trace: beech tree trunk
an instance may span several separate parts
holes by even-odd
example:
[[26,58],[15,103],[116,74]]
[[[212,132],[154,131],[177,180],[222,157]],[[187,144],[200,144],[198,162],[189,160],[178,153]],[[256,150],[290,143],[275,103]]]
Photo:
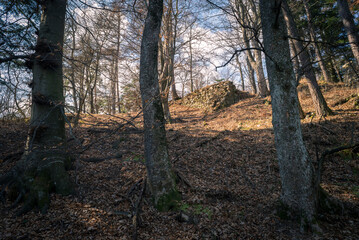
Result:
[[350,11],[347,0],[338,0],[337,3],[338,3],[339,13],[340,17],[342,18],[343,24],[346,30],[348,37],[349,42],[354,56],[357,62],[357,67],[359,64],[359,38],[357,28],[354,22],[353,17]]
[[322,116],[332,115],[333,113],[331,109],[328,106],[321,91],[317,82],[314,70],[311,63],[310,56],[307,49],[304,47],[302,42],[298,40],[300,36],[292,15],[286,0],[282,1],[283,8],[282,8],[289,35],[293,38],[293,42],[295,50],[295,52],[299,53],[299,58],[302,66],[301,71],[299,71],[300,76],[303,73],[310,92],[315,109],[317,115]]
[[0,184],[12,178],[14,183],[14,189],[19,191],[19,200],[22,195],[25,200],[24,206],[20,213],[26,212],[37,206],[41,212],[45,213],[49,205],[49,195],[50,191],[54,190],[58,193],[65,195],[72,193],[72,185],[65,168],[68,167],[69,161],[66,152],[63,85],[62,58],[66,4],[66,0],[46,0],[41,2],[42,6],[42,12],[38,38],[33,61],[32,105],[31,112],[30,128],[24,154],[13,170],[6,175],[0,178]]
[[159,210],[169,210],[176,202],[179,198],[179,194],[176,190],[174,176],[171,169],[168,152],[166,137],[165,124],[159,88],[158,75],[158,47],[161,22],[163,11],[163,0],[150,0],[141,44],[140,71],[140,88],[141,92],[144,118],[145,156],[147,170],[148,186],[153,198],[154,204]]
[[286,38],[287,34],[279,0],[260,0],[260,4],[263,32],[264,46],[266,53],[266,61],[269,80],[271,91],[273,118],[272,122],[274,130],[276,147],[282,185],[281,202],[294,212],[305,217],[310,222],[317,211],[318,187],[311,161],[303,141],[298,108],[298,100],[296,86],[296,81],[290,57],[288,38]]

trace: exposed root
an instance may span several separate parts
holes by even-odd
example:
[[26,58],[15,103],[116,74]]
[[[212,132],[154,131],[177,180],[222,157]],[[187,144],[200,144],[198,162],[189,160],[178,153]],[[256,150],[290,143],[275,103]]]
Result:
[[1,178],[0,183],[3,187],[0,193],[5,203],[5,193],[9,200],[14,202],[13,203],[10,208],[15,208],[23,199],[24,203],[17,215],[21,215],[26,213],[36,207],[41,213],[46,213],[50,202],[50,193],[55,192],[64,195],[68,195],[72,193],[73,187],[66,169],[69,164],[66,162],[70,161],[68,157],[60,151],[56,150],[38,150],[30,153],[26,153],[13,169]]

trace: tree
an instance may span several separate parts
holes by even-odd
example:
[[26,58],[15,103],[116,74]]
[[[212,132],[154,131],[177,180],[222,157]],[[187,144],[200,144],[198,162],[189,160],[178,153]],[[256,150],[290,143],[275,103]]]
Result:
[[293,38],[293,43],[295,52],[298,53],[299,58],[302,65],[302,68],[300,72],[302,71],[307,81],[308,86],[312,99],[315,109],[316,113],[320,116],[332,115],[333,114],[332,110],[328,107],[326,102],[320,90],[310,58],[308,51],[303,45],[303,44],[300,40],[299,32],[297,28],[290,10],[286,0],[283,0],[282,4],[284,8],[282,8],[289,35]]
[[339,14],[342,19],[343,23],[343,24],[347,33],[348,39],[354,56],[357,62],[357,65],[359,65],[359,38],[357,29],[354,23],[353,17],[350,11],[347,0],[338,0]]
[[313,24],[312,23],[312,15],[309,8],[308,1],[309,0],[304,0],[303,2],[306,13],[307,18],[308,22],[308,28],[310,36],[310,38],[313,44],[316,56],[318,62],[323,75],[324,79],[325,82],[329,82],[331,78],[330,79],[330,75],[326,65],[325,64],[321,51],[317,42],[317,38],[315,33]]
[[49,192],[53,189],[58,193],[65,195],[72,193],[72,185],[68,174],[64,168],[68,167],[69,158],[66,153],[63,84],[62,61],[62,53],[64,33],[64,26],[67,0],[47,0],[41,2],[42,14],[38,36],[37,43],[33,57],[32,105],[31,114],[30,128],[24,154],[14,169],[6,175],[2,177],[0,182],[13,182],[13,189],[19,191],[19,198],[25,196],[25,203],[23,211],[27,211],[31,209],[37,205],[42,212],[46,212],[49,205]]
[[148,180],[148,186],[153,198],[154,204],[159,210],[169,210],[180,196],[176,190],[174,176],[171,169],[168,152],[166,137],[165,124],[159,88],[158,75],[158,50],[159,36],[163,11],[163,0],[150,0],[149,2],[147,15],[144,28],[141,46],[140,69],[140,86],[142,101],[144,120],[145,156]]
[[[260,24],[260,15],[258,11],[258,6],[251,0],[247,2],[247,6],[243,0],[235,0],[232,8],[238,22],[241,27],[242,34],[244,45],[246,49],[247,59],[255,71],[257,77],[258,87],[258,93],[260,97],[266,97],[269,93],[266,82],[263,67],[261,51],[260,52],[259,31],[258,27]],[[254,47],[254,50],[249,50]]]
[[266,63],[271,91],[273,118],[272,122],[274,130],[276,147],[282,186],[281,199],[282,203],[298,214],[304,216],[308,221],[312,220],[317,211],[318,191],[318,187],[310,157],[305,146],[303,141],[299,116],[297,91],[295,77],[290,57],[288,40],[281,8],[281,1],[275,0],[261,0],[260,4],[263,32],[264,47],[266,54]]

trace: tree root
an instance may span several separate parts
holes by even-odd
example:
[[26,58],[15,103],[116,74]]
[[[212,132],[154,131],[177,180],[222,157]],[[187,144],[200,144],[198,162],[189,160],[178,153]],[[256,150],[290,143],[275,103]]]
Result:
[[46,213],[50,203],[50,193],[55,192],[64,195],[68,195],[72,193],[73,187],[66,169],[70,166],[69,162],[70,160],[68,156],[59,150],[41,150],[35,150],[30,153],[25,153],[22,158],[12,170],[0,178],[0,186],[2,186],[1,194],[5,200],[5,195],[7,195],[8,199],[13,202],[10,208],[15,208],[20,202],[24,202],[22,207],[17,215],[25,214],[34,208],[37,208],[42,214]]

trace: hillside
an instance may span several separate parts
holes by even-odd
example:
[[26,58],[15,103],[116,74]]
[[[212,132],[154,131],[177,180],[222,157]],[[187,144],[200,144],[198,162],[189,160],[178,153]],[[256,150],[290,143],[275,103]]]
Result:
[[[270,99],[249,98],[212,113],[174,103],[170,108],[174,122],[166,126],[170,153],[173,166],[180,179],[178,186],[183,198],[177,211],[160,213],[153,208],[147,195],[143,195],[143,185],[146,174],[143,155],[142,118],[141,114],[95,115],[84,116],[79,127],[72,129],[73,134],[69,134],[69,145],[76,160],[70,173],[76,184],[76,194],[68,197],[52,195],[50,209],[46,215],[32,212],[18,218],[15,214],[19,207],[10,209],[12,203],[8,201],[0,205],[0,239],[132,239],[133,235],[137,234],[138,239],[359,239],[359,216],[345,212],[339,213],[324,212],[319,215],[319,223],[323,231],[313,236],[309,233],[302,233],[298,224],[280,218],[276,211],[279,202],[280,188],[279,170],[276,158],[271,118]],[[347,98],[359,92],[342,85],[325,85],[323,89],[323,94],[336,115],[321,119],[308,117],[302,121],[304,139],[315,164],[316,154],[335,147],[352,142],[359,142],[359,110],[354,108],[356,98]],[[349,153],[344,151],[326,158],[322,180],[322,186],[335,198],[359,210],[359,157],[357,153]],[[3,122],[0,127],[0,174],[10,169],[20,157],[26,137],[26,123]],[[300,99],[305,112],[313,112],[310,96],[305,86],[301,86]]]

